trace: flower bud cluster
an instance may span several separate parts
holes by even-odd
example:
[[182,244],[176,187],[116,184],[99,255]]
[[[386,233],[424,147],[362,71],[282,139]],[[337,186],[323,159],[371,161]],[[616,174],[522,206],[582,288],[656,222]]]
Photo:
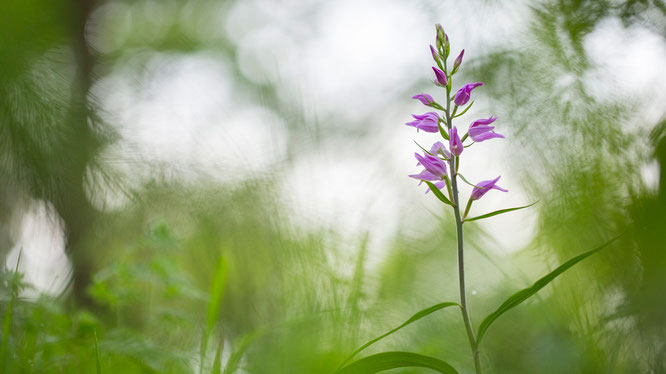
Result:
[[[419,180],[431,182],[439,189],[446,187],[449,194],[449,199],[457,205],[457,192],[454,200],[452,194],[452,181],[454,186],[458,175],[459,159],[465,148],[477,143],[496,138],[504,138],[504,136],[494,132],[495,127],[491,125],[498,119],[494,116],[484,119],[475,120],[470,124],[466,133],[461,138],[458,128],[452,125],[452,120],[464,114],[472,106],[473,101],[456,116],[458,109],[468,104],[473,90],[478,87],[483,86],[482,82],[469,83],[465,84],[451,97],[452,76],[460,70],[463,60],[464,48],[455,59],[449,72],[447,64],[450,50],[450,41],[442,26],[437,23],[436,28],[436,47],[430,46],[430,51],[437,66],[432,67],[435,76],[434,85],[446,88],[445,103],[440,105],[431,95],[424,93],[412,96],[426,106],[444,112],[442,116],[435,111],[419,115],[413,113],[414,120],[406,123],[406,125],[431,133],[439,133],[448,143],[448,148],[440,141],[435,142],[429,152],[424,150],[423,154],[414,153],[419,165],[425,168],[420,173],[408,176]],[[500,177],[494,179],[482,181],[474,185],[465,213],[466,216],[473,201],[477,200],[493,189],[505,192],[508,191],[496,185]],[[471,143],[465,146],[464,141],[471,138]]]

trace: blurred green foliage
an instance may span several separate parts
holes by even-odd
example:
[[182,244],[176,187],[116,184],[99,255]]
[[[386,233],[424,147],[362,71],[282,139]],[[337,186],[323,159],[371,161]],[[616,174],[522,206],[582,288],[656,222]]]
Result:
[[[433,218],[440,230],[417,237],[397,231],[379,264],[368,265],[368,237],[346,238],[325,229],[310,231],[293,227],[273,189],[281,175],[270,175],[229,186],[212,183],[193,186],[158,177],[140,190],[124,209],[104,213],[93,208],[85,188],[90,169],[100,173],[111,183],[121,182],[99,162],[99,152],[118,138],[113,128],[103,121],[100,107],[89,88],[127,51],[145,46],[140,36],[150,24],[139,18],[124,48],[104,54],[91,49],[86,40],[86,22],[101,4],[90,0],[63,2],[9,0],[0,2],[0,248],[6,256],[14,245],[12,221],[34,199],[51,203],[66,226],[68,253],[74,270],[72,286],[60,295],[23,298],[21,276],[4,266],[0,275],[0,313],[3,319],[0,373],[71,373],[96,371],[95,330],[98,337],[102,373],[331,373],[357,346],[400,324],[415,312],[456,294],[455,255],[441,250],[454,245],[452,222]],[[634,111],[629,100],[598,101],[583,80],[590,63],[583,40],[603,18],[618,17],[626,25],[640,24],[666,36],[666,8],[661,0],[610,1],[554,0],[535,2],[528,14],[533,41],[471,60],[467,75],[483,81],[510,125],[516,161],[531,196],[538,197],[538,228],[533,243],[514,255],[493,261],[478,245],[485,235],[479,227],[469,231],[471,274],[470,284],[481,292],[471,298],[473,318],[477,323],[513,292],[529,284],[548,269],[623,232],[621,242],[590,259],[541,292],[538,298],[504,315],[484,339],[483,362],[489,373],[666,373],[666,293],[662,290],[666,280],[666,173],[661,173],[658,191],[651,190],[641,179],[640,166],[653,160],[666,169],[666,122],[650,124],[651,132],[626,126]],[[472,370],[464,329],[453,310],[442,310],[374,345],[364,355],[392,349],[443,357],[462,373]],[[186,33],[188,20],[158,19],[164,26],[149,48],[186,53],[210,48],[235,56],[235,44]],[[306,129],[302,112],[279,101],[274,87],[246,81],[233,63],[234,76],[265,105],[289,118],[290,137]],[[215,2],[202,0],[195,14],[205,19]],[[496,274],[501,281],[490,285],[483,283],[483,274]],[[172,1],[150,5],[180,9],[186,4]],[[572,77],[563,90],[552,77]],[[416,368],[402,373],[427,372]]]

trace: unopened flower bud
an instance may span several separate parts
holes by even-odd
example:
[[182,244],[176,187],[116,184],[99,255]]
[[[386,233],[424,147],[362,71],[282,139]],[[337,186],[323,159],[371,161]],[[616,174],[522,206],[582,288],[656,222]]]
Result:
[[448,37],[445,33],[441,24],[437,24],[436,27],[437,36],[436,40],[437,42],[437,46],[440,50],[445,51],[446,49],[445,47],[448,42]]
[[438,65],[442,62],[440,62],[440,57],[438,53],[432,45],[430,45],[430,50],[432,54],[432,56],[434,60]]
[[448,83],[447,77],[445,73],[441,70],[435,67],[432,67],[433,70],[436,76],[436,83],[444,87],[446,87]]
[[452,72],[452,74],[458,71],[459,68],[462,62],[463,57],[465,50],[463,49],[458,56],[454,61]]
[[464,148],[461,140],[458,134],[456,126],[452,126],[454,127],[450,130],[449,137],[450,137],[449,144],[450,151],[452,155],[458,156],[462,153]]

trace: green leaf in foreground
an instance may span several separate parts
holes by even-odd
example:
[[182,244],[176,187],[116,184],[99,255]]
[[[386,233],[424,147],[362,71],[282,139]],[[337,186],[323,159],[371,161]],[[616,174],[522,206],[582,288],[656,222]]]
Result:
[[520,290],[511,296],[494,312],[489,315],[482,321],[477,334],[477,346],[489,327],[500,315],[517,306],[535,294],[561,274],[576,264],[607,246],[617,239],[617,237],[596,248],[575,257],[569,260],[545,276],[538,280],[530,287]]
[[466,222],[478,220],[491,217],[497,215],[509,212],[526,208],[530,207],[536,204],[537,202],[524,206],[511,208],[503,209],[499,210],[479,216],[465,219],[464,222]]
[[443,302],[429,307],[422,310],[416,313],[406,321],[404,323],[380,336],[369,341],[360,347],[347,357],[340,366],[344,366],[348,362],[357,354],[369,346],[382,339],[387,336],[392,334],[406,326],[438,310],[448,307],[452,306],[456,306],[460,307],[459,303],[451,302]]
[[451,206],[455,205],[447,198],[444,195],[434,184],[428,181],[422,181],[424,182],[428,185],[430,189],[440,201]]
[[429,368],[440,373],[449,374],[458,374],[458,372],[450,365],[445,362],[433,357],[407,352],[384,352],[363,358],[335,372],[335,374],[370,374],[402,367],[418,367]]

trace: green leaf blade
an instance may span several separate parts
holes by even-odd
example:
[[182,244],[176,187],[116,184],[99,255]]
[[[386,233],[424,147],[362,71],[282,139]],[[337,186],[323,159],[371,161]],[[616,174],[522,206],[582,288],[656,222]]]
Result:
[[408,352],[384,352],[363,358],[335,372],[335,374],[371,374],[393,369],[407,367],[418,367],[429,368],[443,374],[459,374],[450,364],[436,358]]
[[512,295],[495,311],[487,316],[480,325],[477,335],[477,344],[480,344],[481,339],[485,334],[492,323],[503,314],[509,310],[517,306],[535,294],[564,272],[579,262],[594,254],[614,242],[619,237],[616,237],[598,247],[577,256],[569,260],[538,280],[530,287],[520,290]]
[[366,348],[380,340],[394,333],[410,324],[415,322],[425,317],[434,312],[444,308],[452,306],[456,306],[461,307],[460,304],[453,302],[443,302],[429,307],[419,311],[403,323],[397,327],[371,340],[364,344],[347,357],[340,366],[344,366],[348,362],[357,354]]
[[524,209],[532,206],[536,204],[537,202],[524,206],[511,208],[503,209],[502,209],[485,214],[476,217],[468,218],[465,219],[464,222],[469,222],[478,220],[495,216],[501,214],[513,211],[518,210]]
[[465,114],[471,107],[474,103],[474,101],[472,101],[462,112],[455,115],[451,118],[456,118],[461,116]]
[[429,186],[430,189],[437,198],[444,203],[451,206],[455,206],[434,184],[428,181],[422,181],[425,183]]

